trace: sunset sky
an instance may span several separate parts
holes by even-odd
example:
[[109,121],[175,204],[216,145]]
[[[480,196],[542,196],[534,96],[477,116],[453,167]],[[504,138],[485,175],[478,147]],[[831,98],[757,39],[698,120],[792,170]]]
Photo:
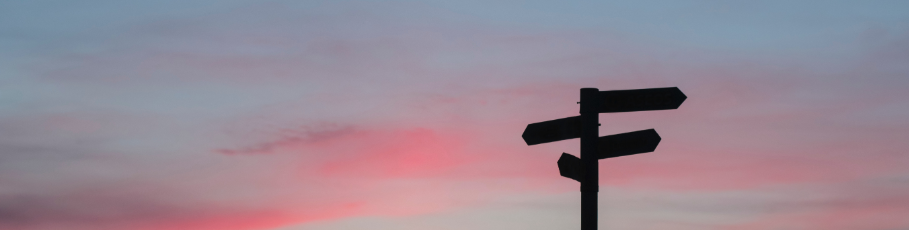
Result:
[[909,1],[182,1],[0,1],[0,229],[580,229],[580,195],[578,182],[560,176],[556,163],[562,152],[579,154],[578,139],[527,146],[520,136],[527,124],[578,115],[579,88],[593,87],[602,90],[678,87],[689,97],[677,110],[600,114],[600,136],[653,128],[663,137],[655,152],[600,160],[599,229],[909,229],[909,46]]

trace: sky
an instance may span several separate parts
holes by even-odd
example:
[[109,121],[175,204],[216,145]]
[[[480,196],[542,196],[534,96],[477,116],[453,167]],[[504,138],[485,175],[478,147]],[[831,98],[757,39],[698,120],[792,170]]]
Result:
[[663,137],[655,152],[600,160],[599,229],[909,229],[909,101],[909,1],[154,1],[0,1],[0,229],[578,229],[580,225],[580,184],[560,176],[556,163],[562,152],[579,154],[578,139],[528,146],[520,137],[527,124],[578,115],[579,88],[607,90],[679,87],[689,98],[676,110],[600,114],[600,136],[653,128]]

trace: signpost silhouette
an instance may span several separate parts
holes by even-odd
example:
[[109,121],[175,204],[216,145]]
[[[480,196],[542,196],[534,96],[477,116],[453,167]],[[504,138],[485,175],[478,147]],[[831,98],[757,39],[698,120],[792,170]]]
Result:
[[525,128],[522,137],[528,145],[532,145],[576,138],[581,138],[581,152],[579,158],[564,152],[558,161],[560,175],[580,182],[581,200],[581,228],[585,230],[592,230],[597,228],[598,160],[608,158],[650,152],[654,151],[661,139],[654,129],[644,130],[600,137],[598,133],[599,126],[598,113],[606,113],[676,109],[688,98],[676,87],[626,90],[600,91],[596,88],[581,88],[580,93],[580,116],[570,117],[530,124]]

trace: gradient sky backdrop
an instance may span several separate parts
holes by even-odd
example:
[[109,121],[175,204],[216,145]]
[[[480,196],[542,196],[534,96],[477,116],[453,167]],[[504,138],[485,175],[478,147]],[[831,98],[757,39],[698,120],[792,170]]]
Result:
[[653,128],[664,138],[655,152],[600,161],[600,229],[909,229],[909,6],[909,1],[194,1],[5,1],[0,1],[0,229],[576,229],[580,227],[579,183],[559,176],[556,162],[562,152],[578,154],[578,139],[527,147],[520,137],[526,124],[578,115],[579,88],[592,87],[607,90],[677,86],[690,97],[678,110],[611,114],[601,114],[601,136]]

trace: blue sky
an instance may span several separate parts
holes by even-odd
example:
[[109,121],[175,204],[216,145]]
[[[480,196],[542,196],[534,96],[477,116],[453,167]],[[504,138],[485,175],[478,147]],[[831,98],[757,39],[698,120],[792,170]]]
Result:
[[608,90],[678,86],[689,98],[679,109],[668,111],[602,114],[600,136],[653,128],[663,137],[655,152],[600,161],[600,229],[906,229],[909,202],[907,145],[909,106],[906,102],[909,71],[909,17],[905,1],[187,1],[0,1],[0,229],[575,229],[579,227],[578,183],[559,176],[556,161],[562,152],[578,154],[577,139],[528,147],[519,137],[526,124],[577,115],[578,88],[590,87]]

